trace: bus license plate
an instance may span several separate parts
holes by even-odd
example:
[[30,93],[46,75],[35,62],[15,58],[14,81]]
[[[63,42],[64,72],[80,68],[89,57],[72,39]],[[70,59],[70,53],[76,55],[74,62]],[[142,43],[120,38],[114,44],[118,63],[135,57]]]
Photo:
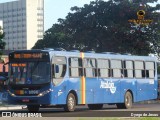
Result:
[[28,90],[23,93],[28,94],[30,95],[31,94],[38,94],[40,92],[37,90]]

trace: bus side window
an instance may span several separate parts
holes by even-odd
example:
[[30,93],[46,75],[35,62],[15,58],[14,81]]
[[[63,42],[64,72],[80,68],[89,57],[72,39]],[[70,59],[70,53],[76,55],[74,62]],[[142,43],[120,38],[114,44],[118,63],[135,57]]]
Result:
[[155,69],[154,65],[155,67],[154,62],[145,62],[146,76],[146,78],[154,78],[155,77],[154,73],[155,75]]
[[69,58],[69,75],[72,77],[80,77],[84,74],[81,73],[83,73],[82,68],[82,60],[83,59],[79,58],[73,57],[75,58]]
[[145,76],[144,63],[143,61],[137,61],[133,62],[135,63],[135,77],[138,78],[144,78]]
[[112,73],[114,78],[121,78],[122,74],[121,72],[122,68],[122,64],[121,60],[116,59],[118,60],[114,59],[112,60],[111,61],[111,68],[113,72]]
[[124,77],[133,78],[134,77],[133,70],[133,61],[127,60],[123,62],[124,72]]
[[87,77],[96,77],[97,75],[96,63],[96,59],[85,58],[84,60],[83,58],[84,68],[84,75]]
[[110,71],[109,64],[109,60],[105,59],[98,59],[97,61],[98,65],[97,63],[98,71],[98,76],[103,78],[107,78],[110,77]]

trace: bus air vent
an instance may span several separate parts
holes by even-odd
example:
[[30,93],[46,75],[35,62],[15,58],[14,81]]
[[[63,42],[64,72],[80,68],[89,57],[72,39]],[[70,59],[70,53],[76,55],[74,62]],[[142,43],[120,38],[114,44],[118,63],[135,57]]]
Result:
[[120,55],[120,53],[110,52],[101,52],[104,54],[109,54]]
[[78,50],[72,50],[69,52],[81,52]]
[[86,53],[95,53],[95,51],[86,51]]

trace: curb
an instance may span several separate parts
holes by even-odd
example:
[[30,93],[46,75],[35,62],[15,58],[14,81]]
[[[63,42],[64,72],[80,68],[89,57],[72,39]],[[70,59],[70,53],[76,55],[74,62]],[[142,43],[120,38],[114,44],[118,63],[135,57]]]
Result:
[[160,103],[160,99],[156,100],[152,100],[139,102],[137,103],[145,104],[149,104],[156,103]]

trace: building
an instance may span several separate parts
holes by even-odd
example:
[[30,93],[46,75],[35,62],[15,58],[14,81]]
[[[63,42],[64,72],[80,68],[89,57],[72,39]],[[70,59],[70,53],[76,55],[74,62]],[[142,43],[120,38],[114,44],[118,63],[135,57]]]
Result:
[[5,49],[8,50],[27,49],[31,49],[37,41],[38,40],[43,38],[44,28],[44,0],[15,0],[17,1],[2,3],[0,5],[0,20],[3,20],[3,30],[5,33],[5,37],[4,39],[6,43]]
[[0,20],[0,33],[3,33],[3,29],[2,31],[3,27],[3,22],[4,21]]

